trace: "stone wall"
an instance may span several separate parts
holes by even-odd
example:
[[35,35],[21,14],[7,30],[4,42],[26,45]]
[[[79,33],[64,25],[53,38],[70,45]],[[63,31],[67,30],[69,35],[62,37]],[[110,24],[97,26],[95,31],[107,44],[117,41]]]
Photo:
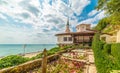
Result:
[[[20,65],[7,68],[2,69],[1,68],[0,73],[26,73],[36,68],[39,68],[41,66],[42,60],[43,59],[38,59],[31,61],[21,64]],[[59,54],[53,54],[55,55],[48,56],[48,63],[54,60],[59,58]],[[63,52],[64,52],[64,51],[63,50]]]
[[[60,35],[57,37],[58,43],[56,44],[72,44],[73,43],[73,39],[72,37],[72,41],[68,41],[68,37],[71,37],[71,35]],[[64,37],[67,37],[67,41],[64,41]]]
[[117,33],[117,43],[120,43],[120,29]]
[[111,41],[111,35],[106,34],[102,34],[100,37],[100,40],[102,40],[106,42],[106,43],[110,43]]

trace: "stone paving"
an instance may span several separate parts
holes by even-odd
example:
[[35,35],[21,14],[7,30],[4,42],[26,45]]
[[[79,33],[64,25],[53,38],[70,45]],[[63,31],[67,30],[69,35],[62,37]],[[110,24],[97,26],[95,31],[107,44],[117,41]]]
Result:
[[89,65],[87,65],[86,70],[87,70],[86,73],[97,73],[96,67],[94,63],[94,55],[92,50],[91,49],[88,53],[87,51]]
[[93,64],[89,66],[89,70],[88,73],[97,73],[96,68],[94,64]]

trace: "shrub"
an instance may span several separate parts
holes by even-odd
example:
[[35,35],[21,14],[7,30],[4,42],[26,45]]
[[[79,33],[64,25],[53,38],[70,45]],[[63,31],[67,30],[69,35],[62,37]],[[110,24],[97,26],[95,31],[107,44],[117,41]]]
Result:
[[[72,48],[72,44],[70,47],[70,45],[68,46],[64,46],[62,49],[64,50],[70,48]],[[75,46],[74,45],[74,47],[75,47]]]
[[120,52],[119,54],[120,50],[120,43],[115,43],[117,44],[112,44],[111,49],[111,54],[115,57],[120,57]]
[[[43,54],[44,53],[41,53],[36,56],[29,59],[30,58],[26,58],[21,56],[15,55],[11,55],[1,59],[0,62],[0,69],[8,67],[15,66],[21,64],[30,60],[34,60],[40,58],[42,58]],[[48,56],[51,55],[58,53],[61,53],[59,54],[66,52],[67,50],[67,48],[70,48],[68,46],[66,47],[63,49],[62,49],[59,47],[55,47],[47,51],[47,54]],[[55,55],[54,59],[58,58],[56,56]],[[52,59],[53,61],[53,58]]]
[[96,34],[93,39],[92,46],[92,47],[94,54],[95,59],[95,63],[97,70],[98,73],[109,73],[112,69],[113,64],[112,60],[109,56],[102,52],[103,50],[104,42],[100,41],[99,37],[100,39],[100,35],[98,34]]
[[44,53],[41,53],[37,55],[36,56],[31,58],[31,60],[36,60],[34,59],[42,58],[43,54]]
[[[59,47],[55,47],[47,51],[47,55],[52,55],[56,53],[62,49]],[[42,58],[43,54],[44,53],[41,53],[36,56],[31,58],[31,60],[38,59],[38,58]]]
[[60,49],[59,47],[55,47],[53,48],[49,50],[48,50],[47,54],[50,55],[52,55],[61,50]]
[[25,58],[21,56],[15,55],[11,55],[6,57],[5,57],[0,60],[0,68],[4,68],[12,66],[15,66],[25,62],[29,60],[29,58]]
[[109,54],[111,54],[111,44],[105,44],[104,47],[104,51],[103,49],[104,53]]
[[112,44],[111,49],[111,54],[113,55],[115,62],[115,63],[117,67],[115,68],[120,69],[120,43],[115,43],[117,44]]
[[98,48],[101,50],[103,50],[104,46],[105,43],[103,41],[99,41]]
[[[23,64],[17,66],[4,69],[0,70],[0,73],[28,73],[29,71],[39,67],[42,65],[42,59],[35,59],[37,60],[30,61]],[[59,55],[57,54],[53,54],[55,55],[48,56],[48,62],[54,61],[55,60],[59,58]]]

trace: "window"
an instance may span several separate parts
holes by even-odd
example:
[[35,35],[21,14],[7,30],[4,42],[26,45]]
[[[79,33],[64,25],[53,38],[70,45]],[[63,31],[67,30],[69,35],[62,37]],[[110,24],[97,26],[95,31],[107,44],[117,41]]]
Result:
[[72,41],[72,37],[69,37],[68,40],[71,41]]
[[67,37],[64,37],[64,41],[67,41]]

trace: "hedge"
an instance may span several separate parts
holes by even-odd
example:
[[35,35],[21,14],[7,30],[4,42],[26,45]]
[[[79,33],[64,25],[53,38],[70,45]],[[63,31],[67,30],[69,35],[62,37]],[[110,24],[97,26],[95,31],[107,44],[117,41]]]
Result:
[[105,52],[103,53],[110,54],[111,54],[111,44],[105,44],[104,47],[103,51]]
[[95,63],[97,70],[98,73],[111,73],[109,72],[113,69],[112,66],[113,68],[113,63],[111,57],[108,57],[110,56],[102,51],[105,49],[102,49],[106,46],[104,45],[105,43],[101,41],[100,40],[100,34],[96,34],[93,39],[92,46],[92,47],[94,54],[95,59]]
[[92,46],[92,47],[94,54],[95,59],[95,63],[97,70],[98,73],[109,73],[113,71],[111,70],[120,70],[120,43],[109,44],[105,43],[100,40],[100,34],[98,33],[96,34],[95,35],[93,39]]
[[115,64],[116,65],[116,69],[120,69],[120,43],[114,43],[116,44],[112,44],[111,49],[111,54],[113,55]]

